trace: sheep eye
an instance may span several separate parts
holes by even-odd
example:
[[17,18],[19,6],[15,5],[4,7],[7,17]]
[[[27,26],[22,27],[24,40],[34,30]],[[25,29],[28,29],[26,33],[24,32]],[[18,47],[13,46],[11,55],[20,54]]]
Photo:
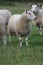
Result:
[[29,12],[28,14],[30,14]]

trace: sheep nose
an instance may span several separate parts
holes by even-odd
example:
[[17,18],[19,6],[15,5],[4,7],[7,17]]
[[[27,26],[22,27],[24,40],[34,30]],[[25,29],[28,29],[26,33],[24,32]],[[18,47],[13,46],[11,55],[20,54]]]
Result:
[[35,14],[35,11],[32,12]]

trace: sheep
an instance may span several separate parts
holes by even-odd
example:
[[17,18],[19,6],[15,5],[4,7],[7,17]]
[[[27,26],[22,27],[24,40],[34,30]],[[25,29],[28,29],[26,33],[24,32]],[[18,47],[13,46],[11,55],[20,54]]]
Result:
[[33,24],[36,25],[38,30],[38,34],[42,35],[43,23],[43,8],[39,9],[40,8],[36,5],[32,5],[31,10],[36,16],[37,18],[34,22],[33,20]]
[[11,12],[6,9],[2,9],[4,10],[0,10],[0,37],[3,36],[4,38],[4,45],[6,45],[6,26],[7,28],[9,18],[12,16]]
[[19,39],[20,45],[21,48],[22,46],[22,41],[23,43],[22,38],[24,35],[26,38],[25,37],[26,45],[27,47],[28,45],[28,36],[31,30],[31,25],[30,20],[35,20],[36,18],[36,17],[31,11],[27,11],[27,10],[21,14],[14,14],[14,15],[10,17],[8,24],[8,31],[10,39],[10,44],[11,42],[12,35],[16,35]]

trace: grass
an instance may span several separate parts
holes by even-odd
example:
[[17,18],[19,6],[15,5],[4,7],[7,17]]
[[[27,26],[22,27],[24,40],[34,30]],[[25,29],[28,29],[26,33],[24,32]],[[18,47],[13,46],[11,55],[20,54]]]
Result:
[[[7,35],[7,45],[5,46],[4,47],[3,42],[4,41],[0,40],[0,65],[43,65],[43,35],[41,36],[38,35],[36,31],[36,27],[34,26],[33,25],[32,35],[30,36],[28,42],[29,40],[29,44],[28,47],[25,46],[25,42],[23,40],[24,43],[22,48],[20,48],[18,39],[15,35],[12,39],[12,44],[9,43],[9,39]],[[5,8],[11,11],[13,15],[14,14],[17,13],[21,13],[26,9],[28,8],[29,4],[27,3],[20,3],[15,6],[0,6],[0,9],[4,9]]]
[[10,2],[6,1],[0,1],[0,5],[3,6],[1,5],[6,6],[15,6],[15,4],[14,3],[9,1]]

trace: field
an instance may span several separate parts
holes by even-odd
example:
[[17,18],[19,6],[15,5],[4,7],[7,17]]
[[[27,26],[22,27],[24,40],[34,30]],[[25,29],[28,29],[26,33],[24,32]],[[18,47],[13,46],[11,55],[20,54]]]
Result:
[[[7,33],[7,44],[5,47],[1,38],[0,40],[0,65],[43,65],[43,35],[41,36],[38,35],[36,31],[36,27],[34,26],[32,26],[32,32],[31,37],[30,35],[28,42],[29,40],[29,44],[27,48],[25,45],[25,44],[24,40],[23,43],[24,43],[22,48],[20,48],[18,38],[15,36],[13,36],[12,40],[12,44],[9,43],[9,37]],[[27,3],[18,3],[20,4],[16,3],[15,4],[14,6],[0,6],[0,9],[4,9],[5,8],[11,11],[13,15],[14,14],[17,13],[21,13],[26,9],[28,8],[29,10],[29,4]],[[24,39],[24,38],[23,37],[23,39]]]

